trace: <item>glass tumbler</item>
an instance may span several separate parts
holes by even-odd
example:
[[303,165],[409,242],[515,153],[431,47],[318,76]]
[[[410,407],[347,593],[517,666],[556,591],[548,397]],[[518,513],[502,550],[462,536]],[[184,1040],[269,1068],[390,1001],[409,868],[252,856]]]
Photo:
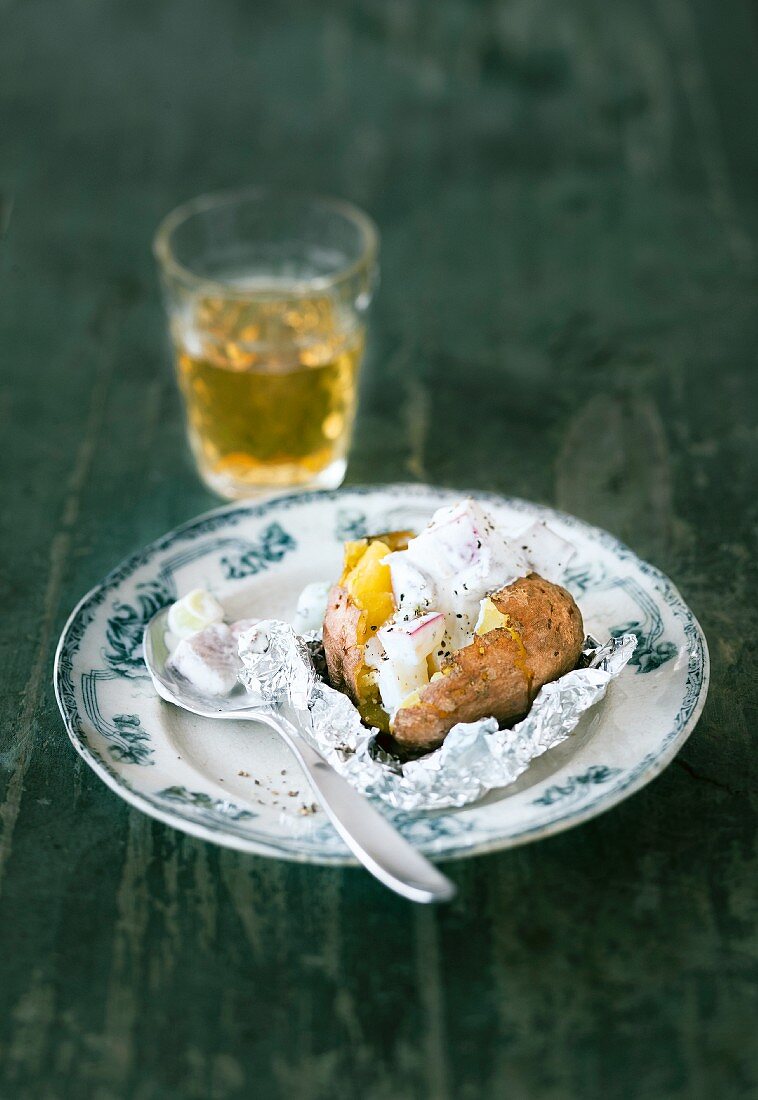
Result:
[[377,277],[378,233],[369,216],[343,201],[255,189],[199,197],[171,212],[159,226],[154,247],[163,283],[179,386],[183,396],[189,442],[203,481],[228,500],[291,487],[337,487],[343,480],[356,406],[358,374],[365,346],[367,315]]

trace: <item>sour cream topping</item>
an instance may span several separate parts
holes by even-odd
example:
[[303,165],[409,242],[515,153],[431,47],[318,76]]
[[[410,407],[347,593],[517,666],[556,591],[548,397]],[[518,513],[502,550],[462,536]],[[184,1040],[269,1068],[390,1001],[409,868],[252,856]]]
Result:
[[479,614],[481,601],[495,589],[503,587],[528,574],[533,568],[516,540],[509,539],[498,529],[489,514],[475,500],[467,499],[456,505],[439,509],[427,527],[409,543],[407,549],[389,554],[385,560],[389,567],[397,610],[391,625],[400,624],[433,611],[444,615],[445,631],[436,652],[439,657],[463,647],[471,641]]

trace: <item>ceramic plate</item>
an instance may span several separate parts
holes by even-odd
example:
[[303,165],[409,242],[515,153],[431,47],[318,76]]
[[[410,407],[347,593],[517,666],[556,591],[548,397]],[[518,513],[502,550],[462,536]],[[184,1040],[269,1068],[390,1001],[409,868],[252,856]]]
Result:
[[[314,810],[306,779],[276,734],[255,723],[210,722],[187,714],[157,699],[141,659],[143,626],[157,610],[195,586],[213,590],[231,617],[292,617],[299,593],[307,582],[334,578],[340,571],[343,541],[381,530],[422,527],[436,508],[467,494],[412,484],[294,494],[259,503],[230,504],[181,526],[127,559],[81,600],[64,629],[56,654],[55,683],[58,703],[73,745],[101,779],[125,800],[170,825],[216,843],[264,855],[329,864],[353,861],[322,812]],[[538,839],[601,813],[646,784],[668,764],[696,724],[708,685],[708,655],[702,629],[670,581],[610,535],[569,516],[528,502],[472,491],[513,535],[540,517],[579,550],[562,580],[580,604],[587,630],[602,639],[633,630],[639,643],[631,662],[568,740],[535,761],[516,783],[464,809],[400,817],[399,828],[426,853],[437,858],[463,857]]]

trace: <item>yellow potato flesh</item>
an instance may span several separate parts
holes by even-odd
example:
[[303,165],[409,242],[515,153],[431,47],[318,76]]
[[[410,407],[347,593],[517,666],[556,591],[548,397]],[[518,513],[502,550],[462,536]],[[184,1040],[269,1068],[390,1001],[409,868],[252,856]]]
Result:
[[[380,540],[368,544],[352,566],[345,578],[345,585],[354,602],[362,610],[358,641],[362,644],[386,622],[393,613],[395,608],[389,567],[382,562],[390,551],[388,546]],[[351,559],[355,561],[355,552],[351,550]]]
[[521,636],[512,624],[510,616],[501,612],[490,598],[486,597],[482,604],[480,618],[475,631],[477,637],[498,629],[503,629],[507,631],[518,647],[518,655],[514,663],[523,673],[529,685],[530,693],[533,674],[528,664],[527,653]]
[[400,704],[400,709],[416,705],[421,702],[420,695],[418,690],[414,690],[405,697]]
[[508,617],[501,612],[489,597],[483,600],[479,619],[475,631],[477,635],[483,635],[495,629],[506,627],[508,622]]
[[[389,567],[382,560],[391,552],[405,549],[413,533],[409,531],[393,531],[380,536],[345,542],[344,548],[343,571],[340,581],[361,613],[356,630],[356,642],[363,646],[390,618],[396,610]],[[363,664],[355,675],[355,687],[359,709],[364,722],[385,732],[389,731],[389,716],[381,704],[375,670]]]

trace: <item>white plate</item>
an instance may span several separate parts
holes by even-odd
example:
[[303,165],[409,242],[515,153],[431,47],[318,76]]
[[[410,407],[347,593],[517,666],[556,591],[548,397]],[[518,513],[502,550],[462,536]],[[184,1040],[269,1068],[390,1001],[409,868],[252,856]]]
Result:
[[[420,528],[439,505],[460,499],[465,493],[412,484],[295,494],[260,503],[231,504],[181,526],[126,560],[86,595],[73,612],[60,638],[55,665],[56,696],[72,743],[89,765],[122,798],[169,825],[220,844],[264,855],[329,864],[351,863],[350,855],[322,812],[304,812],[312,802],[306,781],[287,750],[271,732],[255,723],[213,723],[184,713],[156,698],[141,657],[142,629],[154,612],[195,586],[210,588],[233,617],[292,617],[299,592],[310,581],[334,578],[340,570],[343,540],[394,528]],[[702,629],[669,580],[608,534],[567,515],[531,503],[475,491],[504,527],[515,534],[540,517],[579,549],[563,580],[580,604],[588,631],[601,638],[632,630],[640,641],[631,663],[567,741],[534,762],[515,784],[460,810],[406,816],[398,821],[403,832],[426,853],[439,858],[463,857],[515,845],[565,829],[607,809],[647,783],[668,764],[691,731],[704,705],[708,682],[708,653]]]

